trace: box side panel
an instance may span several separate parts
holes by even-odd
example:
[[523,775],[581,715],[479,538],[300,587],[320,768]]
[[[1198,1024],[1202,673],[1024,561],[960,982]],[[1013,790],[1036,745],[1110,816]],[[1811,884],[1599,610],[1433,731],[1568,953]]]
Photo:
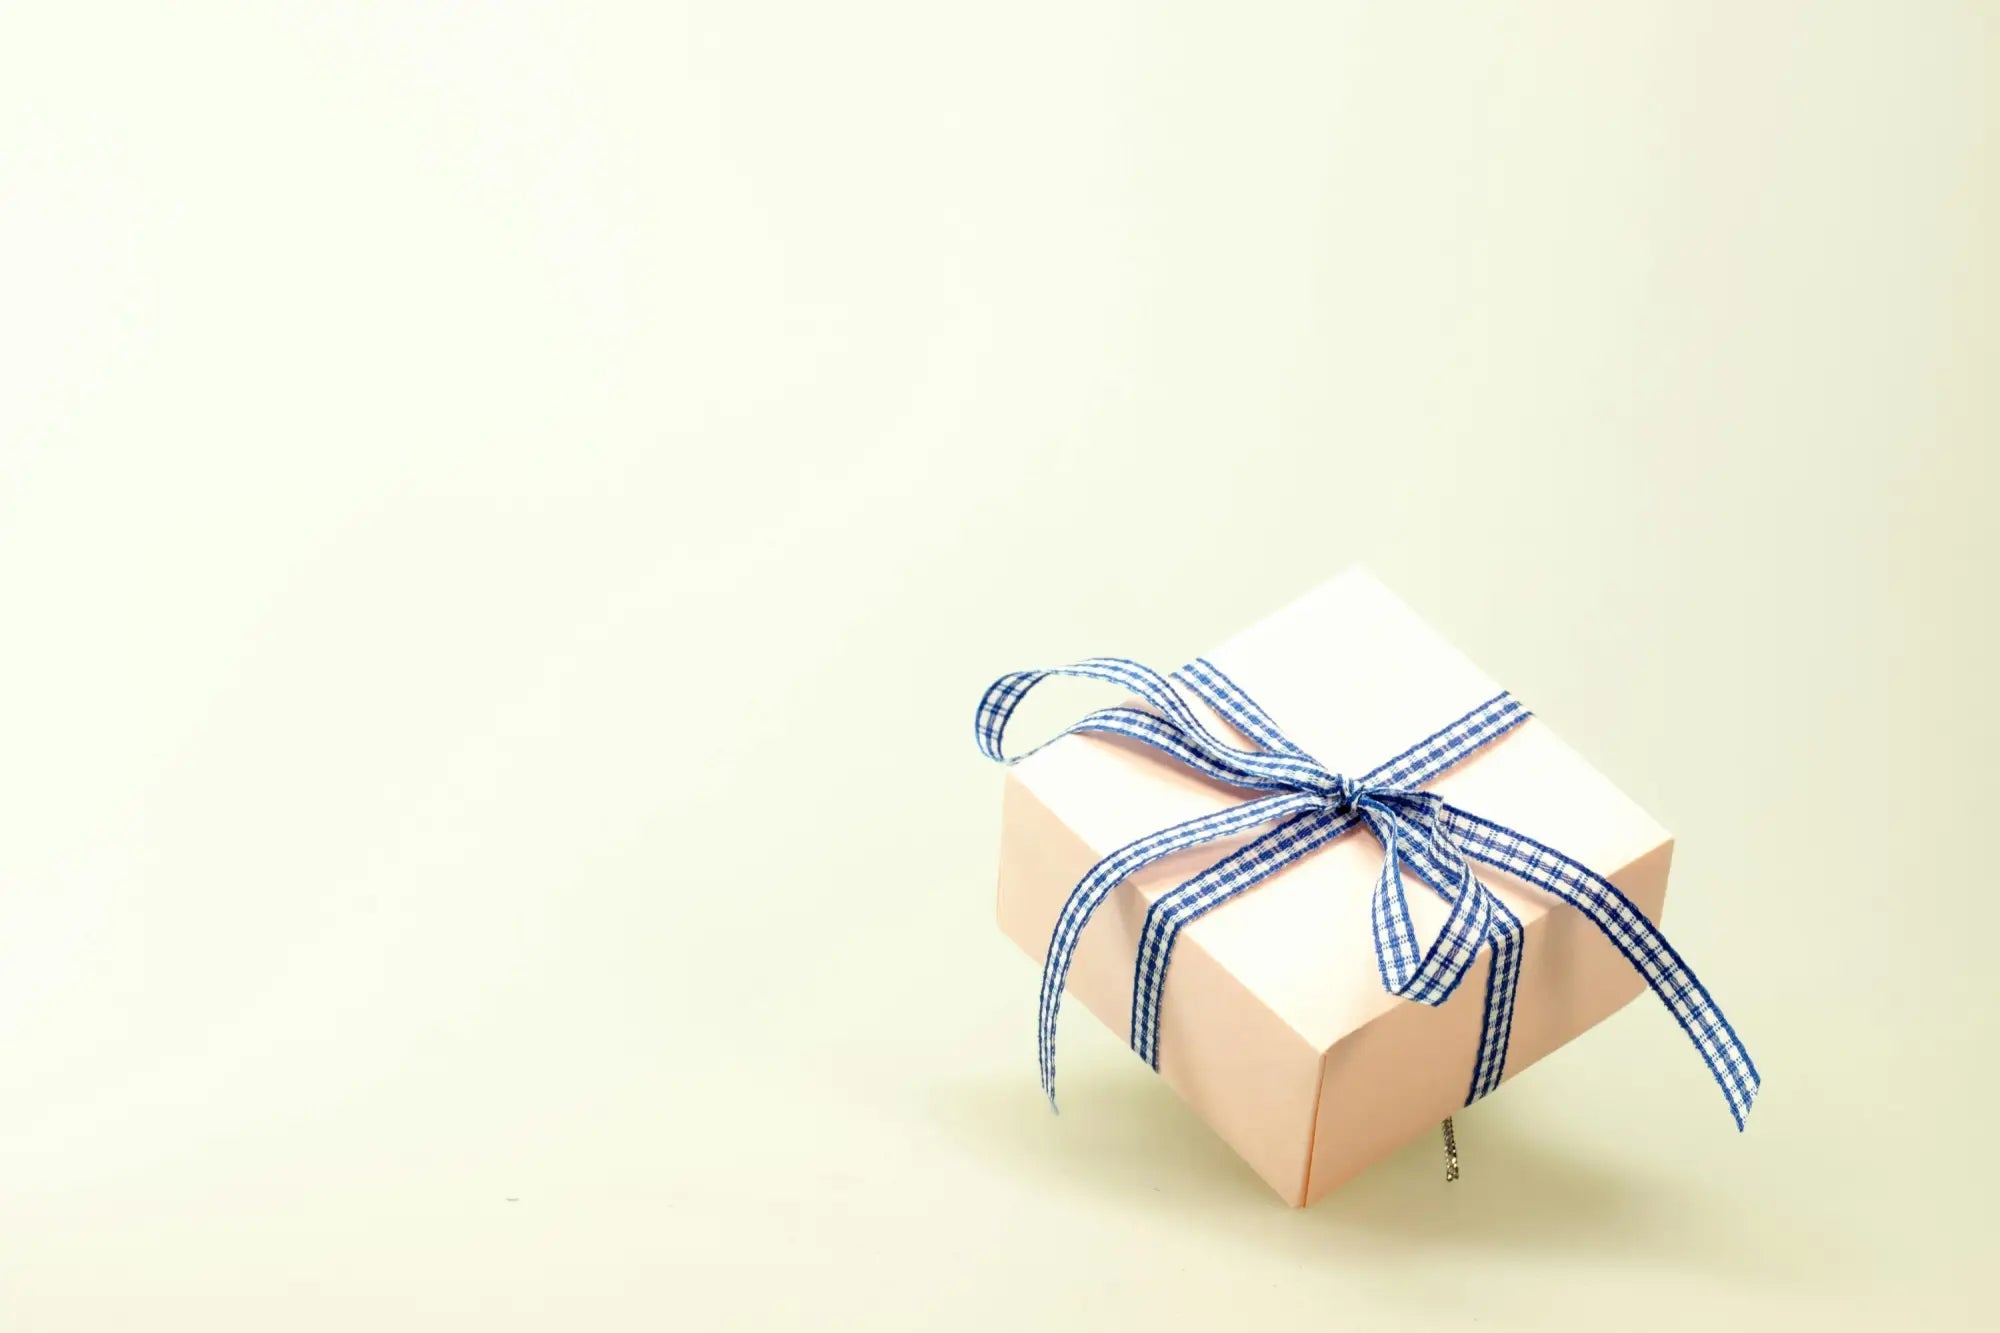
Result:
[[[1303,1204],[1316,1101],[1320,1084],[1320,1053],[1208,954],[1188,932],[1177,947],[1162,998],[1161,1073],[1183,1098],[1274,1189],[1294,1206]],[[1005,785],[997,910],[1000,928],[1039,964],[1063,903],[1098,856],[1010,772]],[[1114,891],[1084,931],[1066,989],[1122,1039],[1128,1034],[1135,958],[1148,898],[1130,881]]]
[[[1449,1002],[1437,1009],[1402,1002],[1332,1046],[1325,1055],[1306,1202],[1316,1200],[1460,1110],[1469,1084],[1489,967],[1484,959]],[[1526,926],[1521,979],[1505,1075],[1509,1078],[1617,1011],[1646,989],[1643,981],[1622,954],[1580,912],[1558,904]],[[1668,838],[1609,877],[1652,921],[1661,920],[1673,845]],[[1482,876],[1518,911],[1534,891],[1497,872]]]

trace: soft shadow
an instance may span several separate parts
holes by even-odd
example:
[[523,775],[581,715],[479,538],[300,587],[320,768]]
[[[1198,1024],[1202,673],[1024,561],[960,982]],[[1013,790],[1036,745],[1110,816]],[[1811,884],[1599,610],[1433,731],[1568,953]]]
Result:
[[1647,1161],[1641,1144],[1628,1159],[1591,1158],[1550,1130],[1510,1115],[1504,1105],[1492,1102],[1469,1110],[1456,1121],[1463,1176],[1455,1184],[1444,1181],[1441,1138],[1429,1132],[1308,1209],[1312,1228],[1446,1250],[1465,1249],[1492,1254],[1554,1252],[1581,1257],[1595,1256],[1716,1273],[1776,1275],[1789,1266],[1784,1248],[1768,1246],[1768,1231],[1735,1214],[1735,1199],[1665,1173]]
[[1067,1070],[1062,1116],[1053,1116],[1030,1079],[1013,1074],[938,1086],[935,1108],[942,1123],[971,1153],[1049,1188],[1148,1213],[1170,1213],[1229,1242],[1290,1248],[1344,1260],[1375,1250],[1616,1257],[1626,1262],[1780,1280],[1803,1275],[1800,1246],[1786,1241],[1695,1180],[1676,1178],[1647,1162],[1641,1145],[1627,1159],[1593,1159],[1563,1141],[1555,1131],[1522,1121],[1497,1100],[1474,1108],[1457,1120],[1463,1177],[1447,1185],[1440,1138],[1432,1131],[1301,1212],[1290,1208],[1161,1081],[1144,1071]]
[[1216,1210],[1245,1209],[1289,1211],[1267,1185],[1158,1078],[1135,1066],[1128,1077],[1088,1068],[1064,1070],[1061,1115],[1054,1114],[1031,1076],[1018,1072],[937,1086],[935,1109],[943,1126],[976,1155],[1054,1189],[1155,1210],[1168,1198],[1178,1205],[1200,1204]]

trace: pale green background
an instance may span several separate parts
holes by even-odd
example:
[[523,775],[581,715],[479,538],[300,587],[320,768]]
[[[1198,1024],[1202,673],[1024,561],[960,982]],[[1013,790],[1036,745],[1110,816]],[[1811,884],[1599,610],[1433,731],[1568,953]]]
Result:
[[[8,7],[0,29],[0,1322],[7,1330],[1284,1329],[1992,1326],[1995,830],[1996,14],[1989,5],[1112,6],[391,4]],[[989,919],[999,777],[971,748],[970,707],[998,670],[1107,650],[1173,663],[1355,560],[1367,562],[1680,835],[1671,932],[1716,986],[1767,1072],[1767,1094],[1743,1137],[1671,1021],[1640,1003],[1461,1119],[1466,1178],[1447,1190],[1429,1139],[1307,1213],[1288,1210],[1084,1015],[1065,1031],[1067,1114],[1049,1117],[1033,1085],[1033,971]]]

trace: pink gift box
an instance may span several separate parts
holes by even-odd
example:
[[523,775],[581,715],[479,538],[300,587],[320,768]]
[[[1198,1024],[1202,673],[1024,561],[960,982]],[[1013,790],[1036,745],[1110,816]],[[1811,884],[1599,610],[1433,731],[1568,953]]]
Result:
[[[1158,1069],[1167,1082],[1292,1205],[1308,1204],[1462,1107],[1474,1058],[1490,953],[1441,1007],[1405,1002],[1385,992],[1377,968],[1368,906],[1383,848],[1358,828],[1192,923],[1181,936],[1162,994]],[[1362,773],[1501,692],[1498,686],[1368,574],[1351,570],[1205,654],[1260,702],[1292,740],[1336,772]],[[1069,891],[1102,856],[1142,835],[1240,802],[1244,795],[1120,737],[1068,735],[1006,770],[997,913],[1003,930],[1039,962]],[[1426,784],[1449,801],[1552,844],[1607,877],[1656,923],[1663,906],[1672,848],[1670,835],[1535,717]],[[1484,865],[1478,874],[1525,923],[1524,959],[1505,1074],[1509,1077],[1596,1024],[1646,989],[1641,976],[1581,912]],[[1236,845],[1231,842],[1179,853],[1142,870],[1117,888],[1084,930],[1066,990],[1122,1037],[1128,1029],[1140,928],[1152,901]],[[1429,940],[1445,921],[1446,904],[1426,891],[1408,895],[1419,937]],[[1198,703],[1192,704],[1217,735],[1235,734]]]

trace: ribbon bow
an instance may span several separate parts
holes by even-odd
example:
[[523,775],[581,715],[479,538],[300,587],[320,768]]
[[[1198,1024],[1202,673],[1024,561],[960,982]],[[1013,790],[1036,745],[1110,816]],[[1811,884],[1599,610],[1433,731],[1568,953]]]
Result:
[[[1286,737],[1259,704],[1209,660],[1199,659],[1167,677],[1129,659],[1093,658],[1066,667],[1010,673],[987,687],[974,724],[982,753],[1008,765],[1041,748],[1010,757],[1003,749],[1004,730],[1022,699],[1048,676],[1080,677],[1116,685],[1136,695],[1149,709],[1122,705],[1094,711],[1062,732],[1110,734],[1138,741],[1215,780],[1254,793],[1239,803],[1144,836],[1102,858],[1074,887],[1057,918],[1043,970],[1038,1041],[1042,1087],[1054,1105],[1056,1026],[1061,997],[1082,928],[1114,889],[1137,870],[1172,853],[1268,828],[1153,902],[1144,921],[1135,971],[1130,1044],[1156,1070],[1161,992],[1174,946],[1187,924],[1360,825],[1383,845],[1383,862],[1370,903],[1379,978],[1392,995],[1437,1007],[1456,991],[1483,949],[1491,952],[1480,1039],[1465,1103],[1491,1093],[1503,1077],[1522,955],[1522,921],[1476,874],[1474,861],[1500,869],[1578,909],[1620,950],[1672,1013],[1708,1065],[1740,1130],[1760,1084],[1755,1064],[1703,984],[1646,915],[1607,879],[1543,843],[1446,802],[1421,786],[1530,717],[1528,710],[1504,691],[1357,779],[1331,772]],[[1427,946],[1417,937],[1406,898],[1406,870],[1447,902],[1447,921]],[[1247,748],[1219,738],[1198,718],[1175,685],[1193,694],[1252,744]]]

